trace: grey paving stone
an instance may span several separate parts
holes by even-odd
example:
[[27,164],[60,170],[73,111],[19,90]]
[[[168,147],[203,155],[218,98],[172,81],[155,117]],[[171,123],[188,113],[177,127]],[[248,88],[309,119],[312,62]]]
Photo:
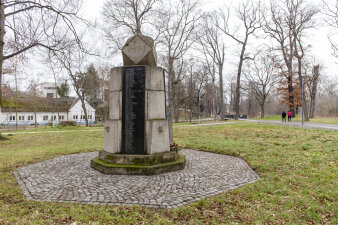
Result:
[[230,156],[186,149],[179,152],[186,156],[187,163],[185,169],[160,175],[146,176],[109,175],[98,172],[90,167],[90,160],[99,154],[96,152],[66,155],[18,169],[14,174],[27,199],[39,201],[74,202],[115,205],[128,204],[133,204],[158,208],[173,208],[191,203],[206,197],[212,196],[221,193],[225,191],[234,189],[246,184],[254,182],[259,179],[258,175],[249,167],[245,161],[239,158]]

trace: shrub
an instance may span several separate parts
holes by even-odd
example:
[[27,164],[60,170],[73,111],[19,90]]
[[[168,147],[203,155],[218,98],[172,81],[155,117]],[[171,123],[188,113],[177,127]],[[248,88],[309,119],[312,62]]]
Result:
[[77,125],[75,121],[61,121],[60,124],[60,126],[64,126],[62,127],[69,126],[76,126]]
[[4,141],[9,139],[8,138],[4,136],[0,133],[0,141]]

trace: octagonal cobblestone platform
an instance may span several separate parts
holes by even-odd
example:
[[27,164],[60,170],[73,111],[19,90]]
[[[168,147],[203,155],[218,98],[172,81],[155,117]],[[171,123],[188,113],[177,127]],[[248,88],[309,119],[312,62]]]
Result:
[[172,208],[188,204],[199,200],[203,198],[211,196],[254,182],[259,179],[258,175],[249,167],[245,161],[239,158],[225,155],[185,149],[179,152],[186,156],[186,165],[184,170],[157,175],[149,176],[125,175],[109,175],[98,172],[90,167],[90,160],[99,154],[96,152],[66,155],[18,169],[14,174],[25,195],[29,200],[44,201],[89,203],[114,205],[129,204],[136,204],[151,207],[168,208]]

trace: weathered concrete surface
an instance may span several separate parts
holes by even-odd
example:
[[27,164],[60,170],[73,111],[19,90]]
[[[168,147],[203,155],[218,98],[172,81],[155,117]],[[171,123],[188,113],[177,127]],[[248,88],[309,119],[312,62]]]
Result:
[[165,95],[164,91],[154,91],[148,90],[147,93],[147,108],[148,114],[147,112],[148,118],[146,119],[151,120],[162,119],[166,119],[165,110]]
[[122,134],[121,129],[122,131],[122,124],[121,120],[106,120],[104,123],[105,128],[104,135],[104,150],[111,153],[117,153],[121,152],[121,148]]
[[107,175],[93,169],[89,165],[91,159],[98,156],[98,152],[66,155],[18,169],[14,173],[27,199],[39,201],[72,202],[117,205],[126,204],[136,204],[149,207],[172,208],[188,204],[199,200],[203,198],[215,195],[225,191],[234,189],[243,185],[255,182],[260,177],[241,159],[236,157],[191,150],[183,150],[180,152],[186,156],[186,166],[183,170],[152,176],[141,176]]
[[174,151],[167,152],[159,154],[146,155],[146,154],[141,155],[123,154],[117,154],[109,153],[104,151],[100,151],[99,154],[99,159],[111,164],[128,165],[153,165],[163,163],[172,162],[178,159],[178,153]]
[[111,91],[109,95],[109,119],[114,120],[121,120],[122,118],[122,91]]
[[170,151],[169,130],[168,120],[150,120],[146,122],[146,142],[147,150],[146,154],[151,154],[162,153]]
[[110,91],[115,91],[122,90],[122,67],[114,67],[116,68],[112,68],[110,74],[110,85],[109,87]]
[[163,68],[159,67],[146,67],[146,89],[149,90],[153,90],[164,91],[164,83]]
[[127,40],[123,48],[122,49],[122,53],[124,66],[142,65],[153,66],[155,67],[157,65],[156,58],[156,54],[154,46],[154,41],[149,37],[142,35],[136,34]]
[[109,164],[104,161],[100,160],[99,158],[95,158],[91,160],[91,167],[106,174],[123,175],[155,175],[174,171],[181,170],[184,168],[185,164],[185,159],[184,155],[180,154],[178,154],[177,159],[173,161],[162,163],[155,163],[151,165],[142,165],[138,164],[134,165],[118,164]]

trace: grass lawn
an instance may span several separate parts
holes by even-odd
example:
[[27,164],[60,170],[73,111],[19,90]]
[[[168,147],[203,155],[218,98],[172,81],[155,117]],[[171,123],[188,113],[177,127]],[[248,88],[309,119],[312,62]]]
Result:
[[64,127],[56,125],[57,126],[39,126],[35,128],[20,129],[16,130],[15,129],[11,130],[0,130],[1,133],[15,133],[20,132],[18,133],[27,132],[37,132],[54,131],[64,131],[83,130],[97,130],[95,129],[101,130],[99,129],[103,130],[103,126],[88,127],[82,126],[68,126]]
[[338,131],[315,130],[250,123],[236,123],[232,124],[209,126],[174,126],[175,141],[184,148],[196,149],[242,157],[259,174],[260,179],[255,183],[205,199],[190,205],[168,210],[147,208],[138,206],[105,206],[88,204],[43,202],[27,201],[24,196],[13,175],[13,170],[31,164],[65,154],[102,150],[103,146],[103,131],[84,132],[50,133],[28,134],[14,134],[9,140],[0,142],[0,224],[70,224],[74,221],[78,224],[216,224],[220,223],[231,224],[248,224],[252,223],[263,224],[289,223],[298,224],[337,224],[337,208],[338,196],[337,181],[338,176],[337,163]]
[[[321,123],[330,124],[334,124],[338,125],[338,118],[332,117],[316,117],[311,119],[307,122],[314,123]],[[253,119],[257,120],[270,120],[281,121],[282,119],[281,115],[269,115],[271,116],[266,116],[263,118],[257,117]],[[301,122],[302,120],[302,116],[301,114],[297,114],[295,118],[292,118],[292,121],[296,121]],[[304,120],[305,124],[307,121]]]

